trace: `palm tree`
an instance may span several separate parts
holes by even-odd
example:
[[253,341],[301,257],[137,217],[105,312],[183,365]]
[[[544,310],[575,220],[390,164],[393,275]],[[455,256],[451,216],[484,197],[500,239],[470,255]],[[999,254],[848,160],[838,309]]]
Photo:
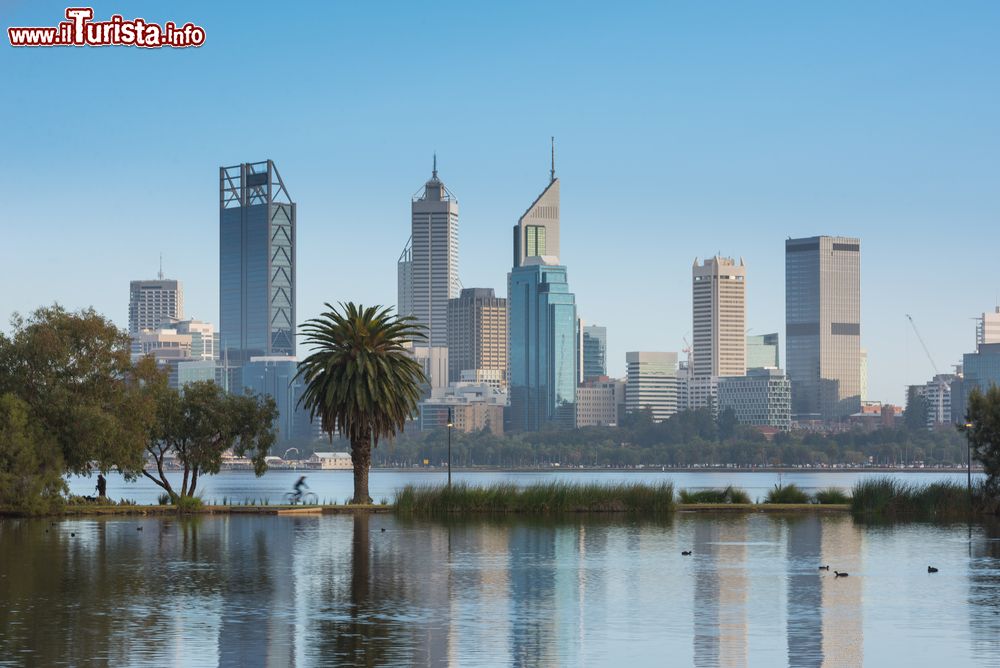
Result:
[[379,439],[394,436],[415,413],[421,392],[420,384],[427,381],[421,366],[404,348],[405,342],[425,338],[424,327],[416,323],[412,317],[396,317],[388,307],[375,306],[367,307],[349,301],[338,309],[327,303],[327,311],[302,325],[307,343],[314,351],[301,363],[297,376],[305,379],[306,387],[299,403],[306,407],[313,418],[319,416],[322,428],[331,438],[335,430],[350,440],[354,475],[354,503],[372,503],[367,490],[372,446],[377,447]]

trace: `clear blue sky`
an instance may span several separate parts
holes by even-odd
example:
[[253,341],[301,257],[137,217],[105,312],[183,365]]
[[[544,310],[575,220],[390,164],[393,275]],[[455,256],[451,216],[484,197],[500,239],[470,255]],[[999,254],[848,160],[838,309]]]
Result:
[[[973,315],[994,307],[1000,291],[1000,2],[660,2],[643,3],[516,2],[348,3],[95,2],[95,15],[197,23],[208,31],[201,49],[69,48],[17,50],[0,45],[0,178],[5,195],[0,212],[0,318],[57,300],[72,308],[92,305],[125,326],[129,279],[154,277],[161,250],[167,275],[184,281],[187,315],[218,322],[218,166],[273,158],[299,207],[298,302],[300,321],[317,313],[324,301],[396,302],[395,262],[409,232],[409,198],[427,178],[435,149],[442,178],[461,201],[461,277],[465,287],[492,286],[502,293],[510,263],[510,227],[547,182],[549,135],[557,137],[557,170],[562,180],[562,255],[583,319],[608,326],[612,373],[623,373],[626,350],[679,350],[691,327],[690,267],[694,258],[717,253],[744,257],[748,267],[748,326],[756,333],[784,331],[783,239],[820,233],[862,237],[863,345],[869,350],[871,397],[901,402],[904,384],[925,381],[933,373],[903,314],[912,313],[942,371],[973,347]],[[0,0],[2,25],[56,25],[67,5],[33,0]]]

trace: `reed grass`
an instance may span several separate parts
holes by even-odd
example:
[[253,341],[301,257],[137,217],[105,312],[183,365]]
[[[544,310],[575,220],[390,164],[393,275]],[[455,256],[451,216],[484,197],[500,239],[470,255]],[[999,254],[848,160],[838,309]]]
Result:
[[765,503],[774,504],[806,504],[811,502],[809,495],[796,485],[792,483],[787,485],[782,485],[776,484],[768,493],[765,499]]
[[450,487],[444,486],[435,487],[407,485],[396,496],[396,510],[403,513],[424,514],[454,514],[458,513],[497,514],[521,513],[546,514],[588,512],[617,512],[654,514],[671,512],[674,502],[673,485],[667,482],[653,485],[639,483],[606,485],[596,484],[571,484],[563,482],[553,482],[522,487],[509,483],[498,483],[487,486],[470,486],[462,482]]
[[851,503],[851,497],[842,490],[838,488],[831,487],[816,492],[814,496],[815,502],[819,504],[847,504]]
[[743,490],[735,488],[730,485],[723,489],[689,490],[680,490],[679,495],[679,502],[685,504],[750,504],[751,500],[748,494]]
[[967,486],[959,482],[945,481],[922,486],[884,477],[863,480],[856,483],[852,491],[851,510],[856,515],[874,515],[888,518],[900,516],[913,516],[929,518],[946,518],[963,517],[982,505],[982,496],[979,484],[973,487],[973,496],[971,505]]

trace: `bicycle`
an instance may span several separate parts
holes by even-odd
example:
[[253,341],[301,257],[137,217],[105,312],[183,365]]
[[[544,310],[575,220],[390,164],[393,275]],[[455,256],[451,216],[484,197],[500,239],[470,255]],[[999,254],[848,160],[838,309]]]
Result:
[[287,505],[297,505],[300,503],[303,505],[318,505],[318,496],[312,492],[289,492],[285,494],[284,498]]

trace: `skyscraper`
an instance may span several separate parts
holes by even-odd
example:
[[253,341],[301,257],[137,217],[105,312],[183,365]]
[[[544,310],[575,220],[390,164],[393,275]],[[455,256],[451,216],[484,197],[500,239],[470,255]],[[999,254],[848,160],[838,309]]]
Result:
[[786,363],[792,391],[792,412],[794,416],[808,416],[831,420],[842,418],[860,410],[861,382],[860,307],[860,240],[855,238],[818,236],[786,240]]
[[529,257],[549,257],[558,258],[560,254],[560,184],[555,175],[554,160],[554,138],[552,144],[552,154],[549,184],[528,208],[513,229],[513,267],[521,267]]
[[129,321],[129,334],[134,338],[144,330],[157,330],[167,322],[183,318],[183,291],[181,282],[177,280],[165,280],[161,271],[157,280],[136,280],[130,282]]
[[523,265],[513,268],[510,279],[510,350],[510,429],[517,431],[535,431],[547,425],[571,428],[575,425],[575,407],[577,380],[576,327],[575,296],[569,291],[566,266],[558,265],[555,258],[528,257]]
[[254,356],[295,356],[296,297],[295,256],[296,206],[291,199],[272,160],[220,168],[220,357],[228,368],[240,367]]
[[649,410],[655,422],[663,421],[678,412],[677,352],[626,352],[627,380],[625,388],[625,412],[631,414]]
[[[432,176],[411,202],[411,233],[409,269],[411,277],[412,313],[418,323],[426,327],[426,339],[414,341],[417,347],[445,347],[447,343],[448,300],[459,296],[460,284],[458,273],[458,232],[459,210],[458,201],[438,177],[435,155]],[[402,279],[407,269],[400,265],[398,276]],[[404,291],[400,290],[400,305],[405,306]],[[399,264],[404,266],[405,249]]]
[[583,378],[585,381],[607,375],[606,353],[607,347],[607,331],[606,327],[594,325],[584,325],[582,333]]
[[473,371],[490,370],[498,372],[503,380],[501,388],[506,389],[507,354],[508,335],[507,320],[507,299],[496,297],[492,288],[464,288],[458,298],[448,300],[448,333],[447,340],[449,368],[448,382],[460,382],[463,371]]
[[746,369],[763,368],[780,368],[779,343],[779,333],[773,333],[760,335],[750,335],[746,336],[747,356]]
[[412,238],[408,240],[397,262],[397,315],[402,316],[409,316],[413,314]]
[[745,303],[746,271],[742,258],[737,266],[733,259],[716,256],[706,260],[701,266],[696,259],[692,267],[693,311],[693,376],[743,376],[746,370]]

